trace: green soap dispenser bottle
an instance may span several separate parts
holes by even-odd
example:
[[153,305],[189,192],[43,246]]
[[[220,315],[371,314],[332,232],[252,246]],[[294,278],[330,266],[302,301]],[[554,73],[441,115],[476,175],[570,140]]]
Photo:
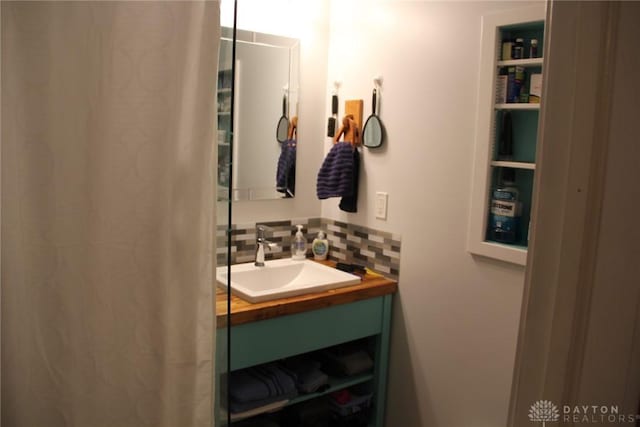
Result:
[[312,247],[312,251],[314,255],[314,260],[326,260],[328,253],[328,241],[325,237],[324,231],[319,231],[317,237],[313,240]]

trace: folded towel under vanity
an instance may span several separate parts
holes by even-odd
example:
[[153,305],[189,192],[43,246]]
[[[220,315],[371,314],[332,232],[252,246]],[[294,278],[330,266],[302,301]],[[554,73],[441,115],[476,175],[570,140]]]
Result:
[[374,365],[372,359],[362,343],[349,343],[341,345],[335,346],[324,350],[320,353],[323,357],[323,369],[331,375],[340,376],[351,376],[360,374],[371,370]]
[[275,403],[280,401],[289,400],[297,395],[297,389],[296,385],[297,377],[291,372],[275,364],[267,364],[232,372],[229,375],[229,409],[231,413],[240,413]]
[[324,387],[328,387],[328,376],[320,370],[321,366],[320,362],[307,356],[300,356],[287,359],[282,363],[287,369],[295,374],[297,378],[296,384],[299,391],[303,393],[312,393],[320,390]]

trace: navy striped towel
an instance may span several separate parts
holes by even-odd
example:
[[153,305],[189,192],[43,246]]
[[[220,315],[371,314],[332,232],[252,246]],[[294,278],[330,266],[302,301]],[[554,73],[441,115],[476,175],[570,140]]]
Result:
[[350,143],[344,142],[337,142],[331,149],[327,155],[318,173],[317,180],[317,195],[318,199],[326,199],[332,197],[348,197],[353,196],[354,188],[354,148]]
[[281,152],[278,160],[276,176],[276,188],[278,192],[285,193],[287,197],[293,197],[295,193],[296,156],[296,146],[297,144],[295,140],[287,140],[282,143]]

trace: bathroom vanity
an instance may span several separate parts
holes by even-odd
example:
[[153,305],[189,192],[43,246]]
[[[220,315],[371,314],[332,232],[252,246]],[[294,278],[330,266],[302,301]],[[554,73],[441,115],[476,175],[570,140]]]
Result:
[[[216,305],[217,323],[217,365],[221,371],[226,369],[227,357],[231,356],[230,371],[237,370],[361,339],[369,340],[373,352],[374,370],[367,373],[343,378],[329,378],[329,388],[318,393],[302,394],[289,402],[287,406],[293,405],[359,384],[369,383],[373,392],[372,410],[369,425],[381,427],[383,423],[389,348],[392,297],[398,288],[396,282],[378,275],[367,274],[359,284],[326,291],[252,304],[236,296],[231,296],[231,315],[227,316],[228,311],[226,291],[218,288]],[[227,350],[227,325],[230,320],[230,346]]]

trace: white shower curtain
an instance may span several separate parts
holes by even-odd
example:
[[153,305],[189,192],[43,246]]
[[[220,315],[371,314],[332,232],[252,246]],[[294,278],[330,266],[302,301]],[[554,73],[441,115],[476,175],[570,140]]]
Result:
[[215,93],[219,30],[219,2],[1,2],[2,23],[2,270],[1,323],[2,427],[210,427],[212,418],[213,342],[212,236],[213,232]]

